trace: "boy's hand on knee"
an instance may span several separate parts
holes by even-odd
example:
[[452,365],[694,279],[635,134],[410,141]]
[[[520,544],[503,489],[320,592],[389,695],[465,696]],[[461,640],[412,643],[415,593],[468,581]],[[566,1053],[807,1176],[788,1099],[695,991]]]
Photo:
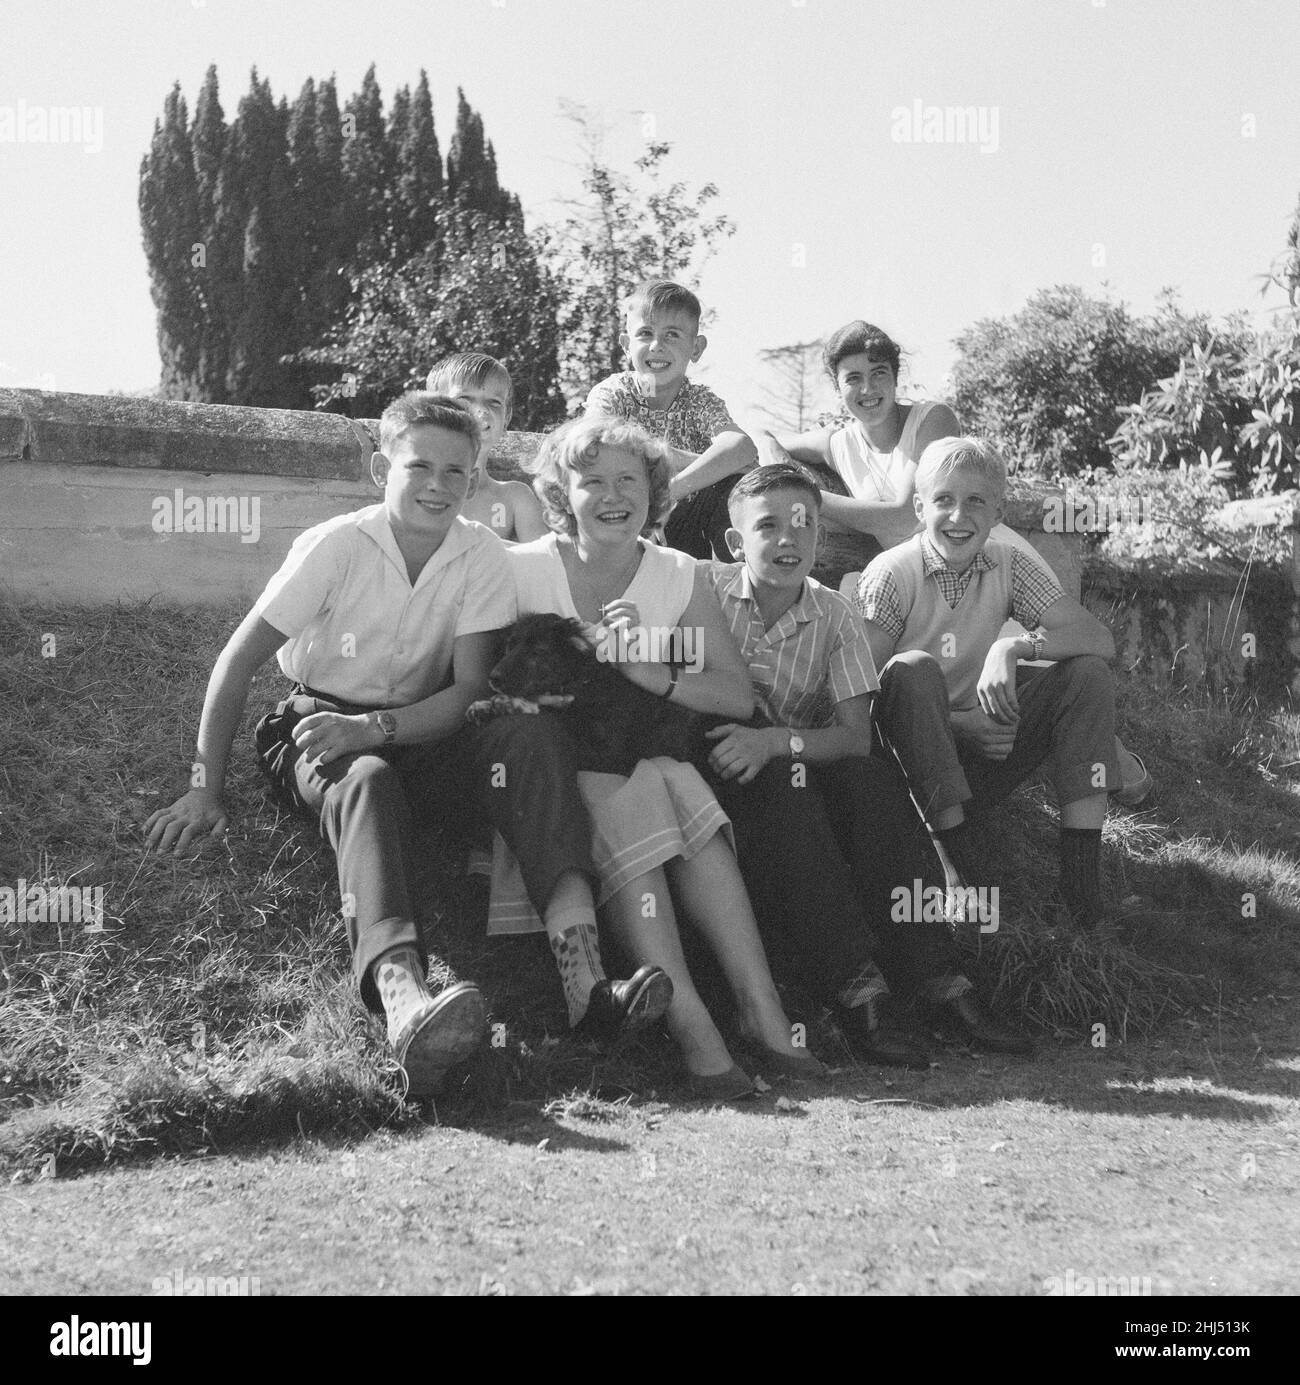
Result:
[[220,798],[206,790],[192,789],[168,808],[158,810],[149,817],[144,825],[146,836],[146,849],[157,854],[183,854],[192,846],[197,847],[203,837],[221,838],[228,827],[228,816]]
[[1013,724],[1020,719],[1016,686],[1018,656],[1017,649],[1019,641],[1015,639],[998,639],[989,649],[977,686],[977,696],[980,707],[988,716],[1001,723]]
[[710,754],[709,765],[724,780],[735,780],[742,785],[752,781],[777,752],[773,740],[774,728],[753,728],[727,722],[704,733],[708,739],[719,741]]
[[1018,729],[1018,716],[1010,723],[995,720],[984,712],[981,707],[952,712],[951,717],[952,728],[958,740],[973,748],[983,757],[995,761],[1005,760],[1011,753]]
[[374,749],[383,744],[383,733],[370,715],[351,716],[329,712],[318,712],[303,718],[295,727],[293,733],[294,742],[307,758],[322,765],[327,764],[343,756]]

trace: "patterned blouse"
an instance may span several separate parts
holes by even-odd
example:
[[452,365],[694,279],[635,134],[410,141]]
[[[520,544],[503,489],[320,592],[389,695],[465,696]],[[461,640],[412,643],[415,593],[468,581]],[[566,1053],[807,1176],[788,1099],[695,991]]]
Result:
[[586,402],[585,412],[623,418],[637,423],[653,436],[682,451],[700,453],[708,449],[719,434],[728,431],[741,431],[722,400],[707,387],[685,381],[667,409],[654,409],[640,387],[635,372],[621,372],[600,382],[591,389]]

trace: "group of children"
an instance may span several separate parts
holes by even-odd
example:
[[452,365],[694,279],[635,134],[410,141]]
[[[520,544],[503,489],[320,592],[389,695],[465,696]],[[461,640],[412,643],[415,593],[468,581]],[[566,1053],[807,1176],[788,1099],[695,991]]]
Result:
[[[701,628],[710,651],[701,663],[622,661],[619,672],[659,696],[725,716],[693,766],[668,766],[665,801],[710,847],[672,846],[693,863],[672,888],[719,953],[757,1046],[754,1066],[797,1077],[825,1076],[821,1065],[774,1029],[787,1023],[769,979],[796,981],[831,1009],[850,1046],[867,1060],[921,1067],[930,1060],[920,1021],[988,1051],[1029,1053],[1030,1040],[991,1017],[960,970],[952,937],[963,916],[989,920],[967,821],[1046,765],[1061,804],[1060,905],[1080,929],[1104,925],[1099,846],[1108,793],[1126,788],[1115,732],[1110,636],[1023,543],[999,536],[1007,471],[991,446],[959,435],[951,415],[896,400],[898,349],[876,328],[857,322],[830,338],[825,362],[850,415],[848,427],[772,441],[767,463],[715,394],[686,377],[705,349],[698,299],[683,286],[656,280],[630,299],[623,342],[631,369],[593,387],[585,415],[548,438],[534,488],[491,478],[485,463],[511,420],[510,374],[488,355],[462,354],[433,367],[424,393],[406,394],[385,411],[371,470],[383,501],[305,531],[216,662],[205,699],[190,790],[145,824],[150,848],[182,852],[226,827],[223,777],[254,672],[274,653],[293,688],[257,728],[258,757],[279,799],[312,816],[334,849],[355,975],[364,1004],[382,1015],[410,1096],[427,1097],[482,1041],[487,1013],[478,987],[462,980],[433,995],[410,892],[419,821],[481,822],[510,855],[553,949],[573,1028],[603,1043],[664,1017],[680,1043],[694,1091],[735,1098],[755,1088],[719,1040],[712,1047],[683,1000],[693,989],[668,925],[629,909],[615,931],[631,975],[608,978],[600,948],[615,889],[593,840],[606,830],[588,785],[582,738],[560,700],[474,723],[468,708],[486,696],[503,631],[552,584],[555,608],[581,616],[592,641],[658,620]],[[811,578],[822,517],[875,536],[881,551],[844,595]],[[850,497],[829,496],[805,463],[830,465],[847,481]],[[655,583],[677,584],[681,598],[661,602]],[[915,907],[938,894],[942,910]]]

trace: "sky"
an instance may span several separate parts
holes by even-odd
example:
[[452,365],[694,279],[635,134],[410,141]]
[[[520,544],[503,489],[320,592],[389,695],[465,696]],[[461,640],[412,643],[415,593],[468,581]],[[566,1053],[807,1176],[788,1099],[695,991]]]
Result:
[[[1258,278],[1280,252],[1300,188],[1300,83],[1295,75],[1295,0],[655,0],[122,0],[5,0],[0,60],[0,384],[89,392],[153,387],[160,366],[136,203],[139,167],[169,88],[178,81],[192,109],[207,65],[216,63],[229,118],[254,66],[291,100],[306,77],[336,73],[342,101],[374,61],[387,109],[393,90],[428,69],[443,153],[452,134],[457,86],[483,117],[504,186],[520,195],[530,225],[554,218],[578,188],[579,143],[561,101],[583,103],[607,125],[606,156],[629,169],[648,131],[673,146],[668,169],[692,186],[711,181],[738,229],[702,271],[701,296],[712,315],[709,346],[696,372],[747,421],[764,398],[760,349],[819,338],[859,316],[886,328],[908,353],[903,393],[939,392],[954,359],[953,339],[979,319],[1013,313],[1038,289],[1069,282],[1149,312],[1162,287],[1175,287],[1190,310],[1265,312]],[[79,141],[18,141],[24,116],[39,107],[89,110]],[[947,109],[975,110],[970,129],[948,120],[942,140],[927,140]]]

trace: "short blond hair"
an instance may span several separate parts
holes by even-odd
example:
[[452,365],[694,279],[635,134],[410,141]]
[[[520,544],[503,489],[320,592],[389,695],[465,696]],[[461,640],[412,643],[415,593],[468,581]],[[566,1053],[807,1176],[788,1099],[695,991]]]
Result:
[[671,506],[668,487],[672,476],[668,448],[639,425],[625,419],[603,415],[585,415],[562,426],[547,436],[539,453],[527,469],[533,477],[533,487],[543,507],[545,521],[554,530],[572,537],[576,531],[576,522],[568,502],[568,473],[582,473],[596,458],[599,447],[621,448],[644,459],[649,483],[649,509],[643,533],[648,533],[666,516]]
[[915,491],[923,495],[931,493],[936,485],[960,468],[971,468],[996,487],[999,500],[1005,495],[1007,483],[1007,468],[1001,455],[989,442],[972,437],[944,437],[931,442],[921,454],[915,476]]

